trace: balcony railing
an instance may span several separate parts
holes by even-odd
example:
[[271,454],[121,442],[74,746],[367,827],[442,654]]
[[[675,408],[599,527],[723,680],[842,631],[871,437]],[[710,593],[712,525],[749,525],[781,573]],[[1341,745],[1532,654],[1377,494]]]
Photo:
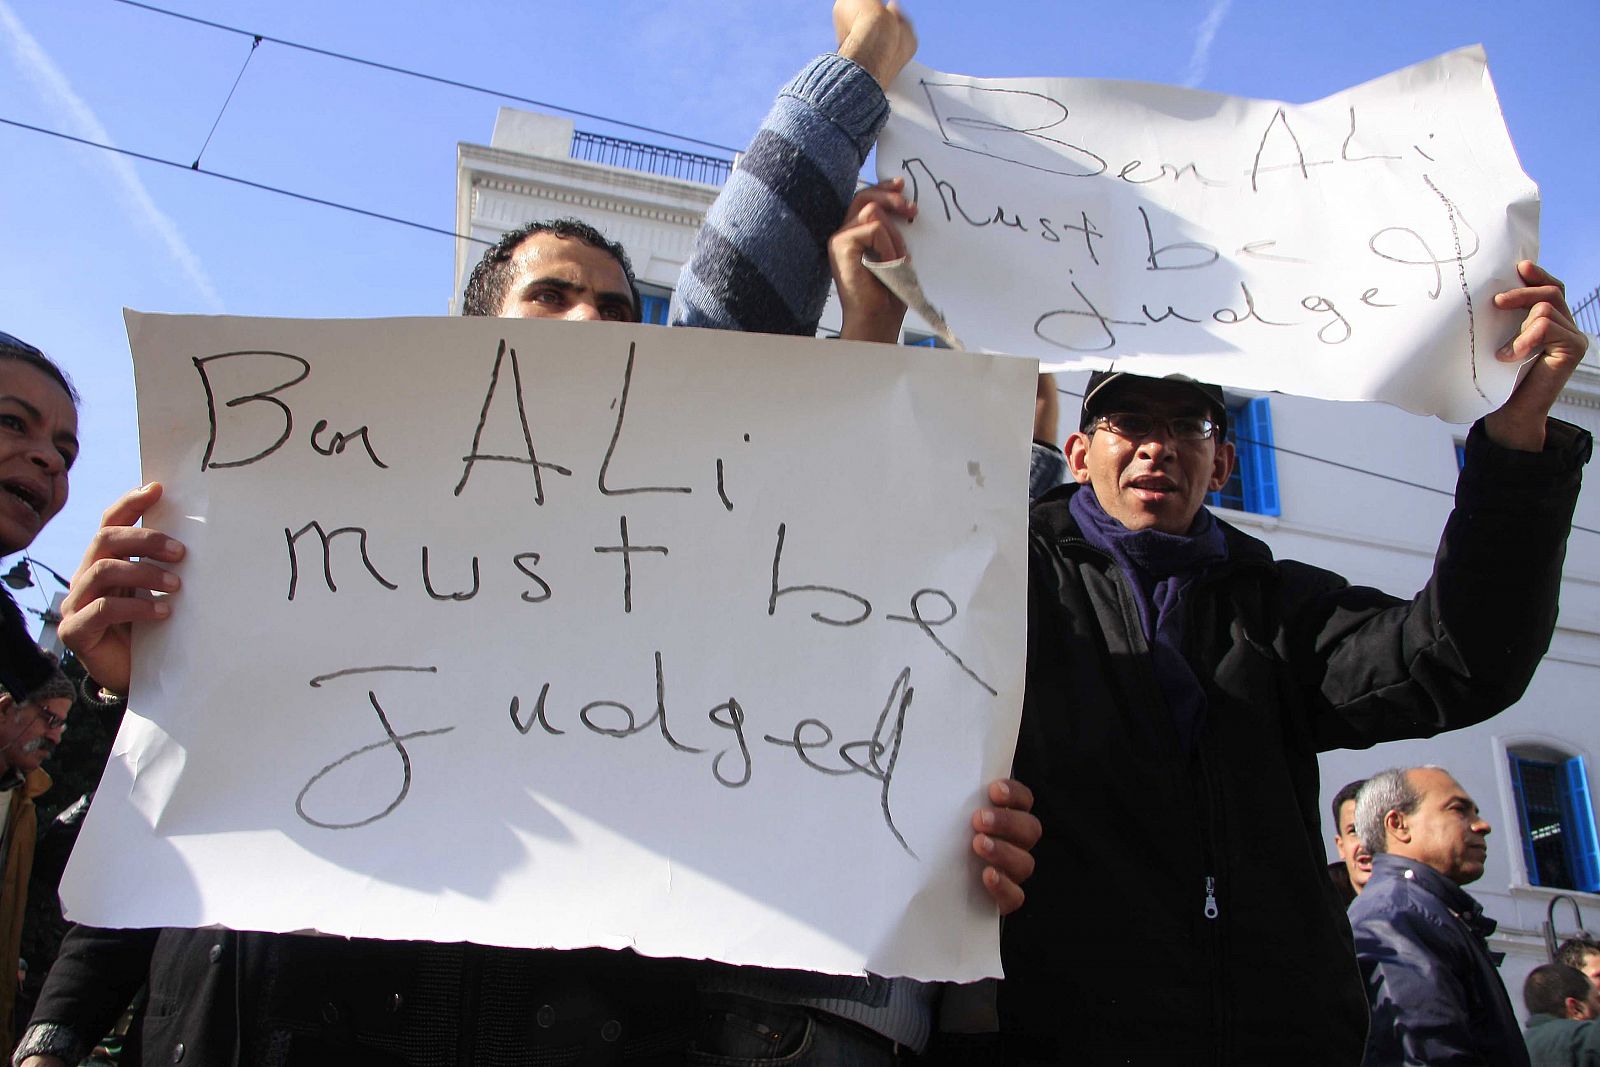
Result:
[[1579,328],[1592,335],[1600,335],[1600,286],[1586,296],[1579,298],[1573,306],[1573,313]]
[[604,164],[657,175],[713,185],[722,185],[734,166],[730,160],[635,142],[576,130],[573,135],[570,158]]

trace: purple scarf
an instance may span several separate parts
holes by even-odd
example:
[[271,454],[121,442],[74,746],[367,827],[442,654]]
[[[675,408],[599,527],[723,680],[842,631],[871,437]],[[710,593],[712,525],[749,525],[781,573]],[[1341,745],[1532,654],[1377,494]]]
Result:
[[1070,497],[1069,508],[1087,542],[1111,557],[1135,589],[1142,630],[1149,646],[1156,678],[1177,730],[1180,745],[1185,752],[1192,751],[1205,721],[1207,703],[1204,688],[1183,654],[1182,603],[1186,590],[1204,570],[1228,559],[1222,528],[1203,506],[1186,535],[1175,535],[1152,529],[1131,531],[1104,511],[1091,485],[1086,485]]

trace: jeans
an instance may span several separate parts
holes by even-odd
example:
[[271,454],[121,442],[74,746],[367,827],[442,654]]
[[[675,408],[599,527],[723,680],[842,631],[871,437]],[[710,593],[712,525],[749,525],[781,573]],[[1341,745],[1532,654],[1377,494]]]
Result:
[[905,1050],[887,1038],[847,1020],[805,1006],[774,1003],[731,994],[708,995],[701,1028],[686,1056],[686,1064],[720,1067],[885,1067],[910,1062]]

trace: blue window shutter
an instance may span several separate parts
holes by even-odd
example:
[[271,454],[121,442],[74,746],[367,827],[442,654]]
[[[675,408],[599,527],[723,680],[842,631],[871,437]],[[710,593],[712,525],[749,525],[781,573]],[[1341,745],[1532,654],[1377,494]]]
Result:
[[1230,410],[1230,418],[1232,422],[1232,436],[1235,442],[1237,456],[1236,461],[1240,482],[1240,499],[1237,505],[1243,511],[1256,512],[1256,469],[1257,457],[1255,444],[1257,411],[1252,400],[1248,400],[1238,407]]
[[670,298],[647,294],[641,294],[641,319],[642,323],[662,325],[666,325]]
[[1565,761],[1563,768],[1565,781],[1564,803],[1570,866],[1579,889],[1590,892],[1600,891],[1600,842],[1597,837],[1585,760],[1580,755]]
[[1518,835],[1523,848],[1528,880],[1532,885],[1541,885],[1536,855],[1533,849],[1531,833],[1526,809],[1525,794],[1522,773],[1523,760],[1515,754],[1508,753],[1518,820]]
[[1269,399],[1265,396],[1252,399],[1245,404],[1241,412],[1244,417],[1238,431],[1241,449],[1248,450],[1248,462],[1242,467],[1245,478],[1245,510],[1259,514],[1276,516],[1281,514],[1278,492]]

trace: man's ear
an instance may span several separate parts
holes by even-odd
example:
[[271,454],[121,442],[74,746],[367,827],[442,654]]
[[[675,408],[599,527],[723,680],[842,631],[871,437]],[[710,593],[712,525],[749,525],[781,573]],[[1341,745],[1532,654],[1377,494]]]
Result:
[[1590,1020],[1593,1016],[1586,1001],[1577,998],[1569,997],[1565,999],[1566,1018],[1576,1020]]
[[0,691],[0,717],[9,717],[16,704],[8,692]]
[[1385,832],[1387,836],[1403,843],[1410,843],[1412,835],[1405,815],[1395,809],[1391,809],[1385,814],[1384,821]]
[[1064,448],[1069,474],[1080,485],[1089,483],[1090,478],[1087,460],[1087,455],[1091,442],[1090,436],[1081,432],[1075,432],[1068,437]]
[[1210,492],[1217,492],[1226,486],[1233,471],[1236,459],[1236,448],[1232,441],[1222,440],[1217,446],[1214,458],[1214,464],[1211,479],[1208,485]]

